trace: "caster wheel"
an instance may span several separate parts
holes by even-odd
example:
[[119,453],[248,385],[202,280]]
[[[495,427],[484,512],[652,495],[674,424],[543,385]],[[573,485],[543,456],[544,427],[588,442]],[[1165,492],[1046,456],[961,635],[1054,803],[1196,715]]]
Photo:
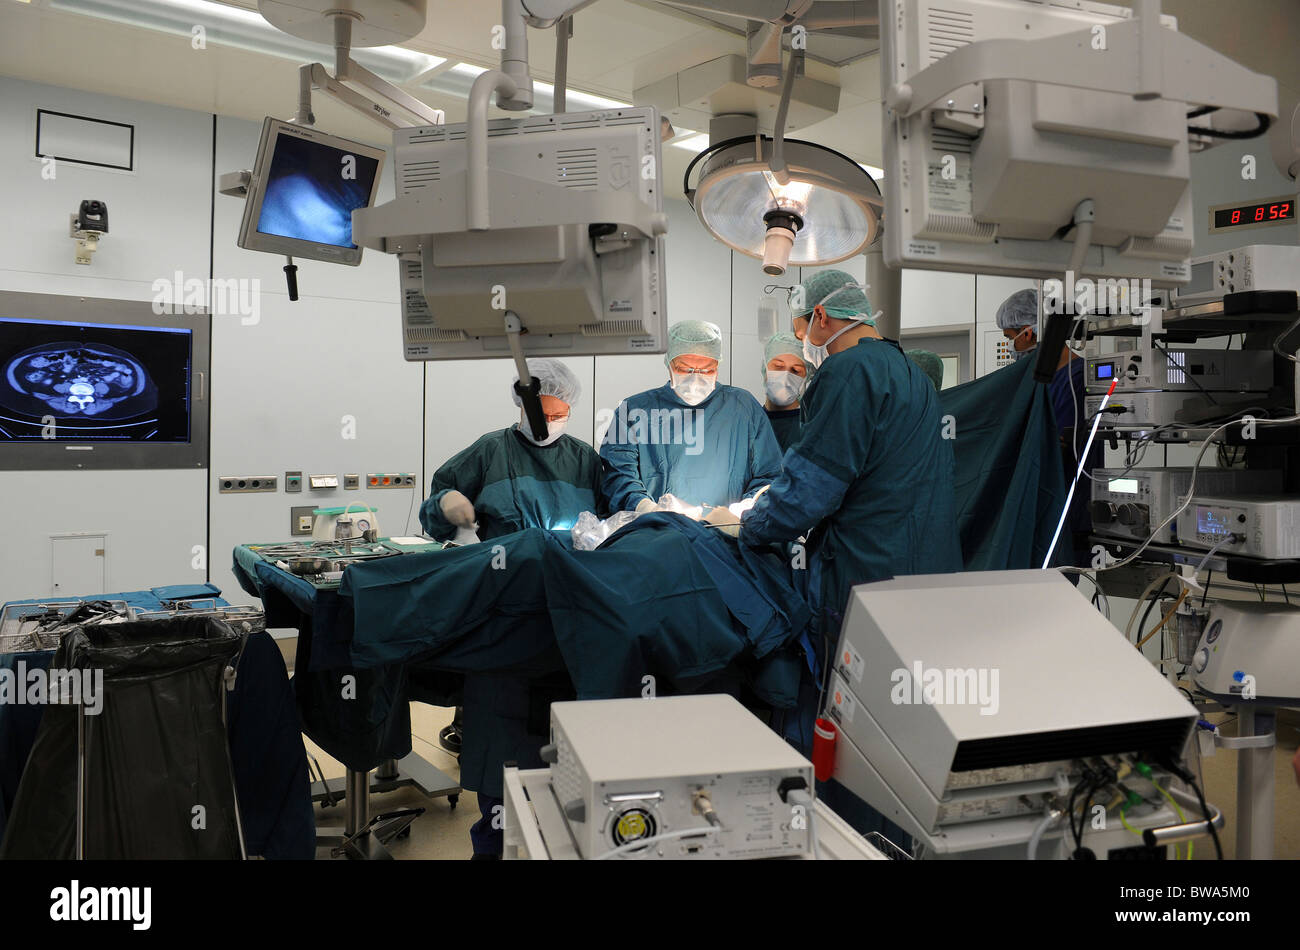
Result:
[[448,799],[450,810],[455,810],[458,803],[459,795],[449,795]]

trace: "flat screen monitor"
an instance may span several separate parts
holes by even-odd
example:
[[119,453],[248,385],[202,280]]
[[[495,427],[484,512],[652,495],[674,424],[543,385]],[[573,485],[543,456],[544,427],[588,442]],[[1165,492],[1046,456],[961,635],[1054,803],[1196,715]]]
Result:
[[0,293],[0,469],[109,469],[206,467],[208,447],[208,404],[206,396],[210,331],[207,313],[155,314],[149,302],[26,294]]
[[269,117],[266,117],[250,182],[238,244],[242,248],[356,266],[360,262],[362,250],[352,239],[352,211],[373,205],[385,155],[384,150]]

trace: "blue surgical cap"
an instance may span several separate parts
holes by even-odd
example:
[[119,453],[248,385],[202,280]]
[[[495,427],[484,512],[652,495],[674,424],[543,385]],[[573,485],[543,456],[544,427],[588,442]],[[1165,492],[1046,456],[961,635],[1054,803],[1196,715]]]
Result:
[[927,374],[937,390],[941,389],[943,377],[943,364],[941,358],[936,354],[930,351],[922,349],[906,350],[906,356]]
[[1038,325],[1038,298],[1036,290],[1026,289],[1012,294],[999,306],[996,316],[997,324],[1000,329],[1018,329],[1030,325]]
[[810,376],[814,369],[803,360],[803,343],[793,332],[782,331],[775,334],[766,341],[762,371],[764,381],[767,377],[767,365],[774,357],[782,355],[789,355],[797,357],[804,364],[806,373]]
[[673,324],[668,331],[668,347],[664,362],[671,366],[672,360],[683,355],[698,355],[720,361],[722,353],[722,339],[720,327],[712,323],[699,320],[686,320]]
[[813,274],[800,285],[803,296],[802,307],[792,307],[792,317],[807,317],[817,305],[824,306],[828,316],[838,319],[855,320],[874,326],[870,302],[856,278],[846,272],[836,269],[826,269]]
[[[531,375],[538,378],[540,385],[539,395],[555,397],[570,406],[574,405],[580,397],[581,385],[576,375],[558,359],[544,358],[527,359],[527,364]],[[511,392],[515,405],[522,406],[522,399],[512,386]],[[517,374],[513,379],[516,384],[519,380]]]

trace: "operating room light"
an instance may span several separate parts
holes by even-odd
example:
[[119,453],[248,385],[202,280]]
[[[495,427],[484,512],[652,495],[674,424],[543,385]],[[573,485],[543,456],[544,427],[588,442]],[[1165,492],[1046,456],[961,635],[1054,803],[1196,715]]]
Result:
[[[772,138],[745,136],[720,142],[696,156],[687,170],[684,191],[708,233],[743,254],[762,260],[764,273],[779,277],[790,266],[815,266],[839,262],[864,251],[879,235],[882,201],[878,185],[864,167],[835,151],[812,143],[788,140],[784,144],[787,183],[782,185],[772,170]],[[699,181],[695,188],[690,187],[691,173],[699,167]]]
[[[102,19],[190,38],[196,25],[204,27],[206,42],[288,59],[301,63],[316,61],[333,63],[334,52],[331,47],[297,38],[272,27],[259,13],[207,0],[51,0],[50,7],[58,11]],[[405,83],[446,62],[443,58],[395,46],[353,49],[354,60],[390,82]]]

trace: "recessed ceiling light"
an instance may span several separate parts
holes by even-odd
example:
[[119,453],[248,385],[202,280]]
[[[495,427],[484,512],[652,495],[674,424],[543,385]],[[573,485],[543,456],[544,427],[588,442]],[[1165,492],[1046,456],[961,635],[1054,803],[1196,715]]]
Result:
[[[334,63],[333,47],[298,39],[273,27],[257,12],[206,0],[50,0],[49,8],[62,12],[93,17],[189,38],[195,36],[196,27],[202,27],[205,42],[293,60],[300,63],[313,62]],[[444,58],[395,46],[353,49],[351,56],[354,60],[390,82],[405,83],[445,62]]]

